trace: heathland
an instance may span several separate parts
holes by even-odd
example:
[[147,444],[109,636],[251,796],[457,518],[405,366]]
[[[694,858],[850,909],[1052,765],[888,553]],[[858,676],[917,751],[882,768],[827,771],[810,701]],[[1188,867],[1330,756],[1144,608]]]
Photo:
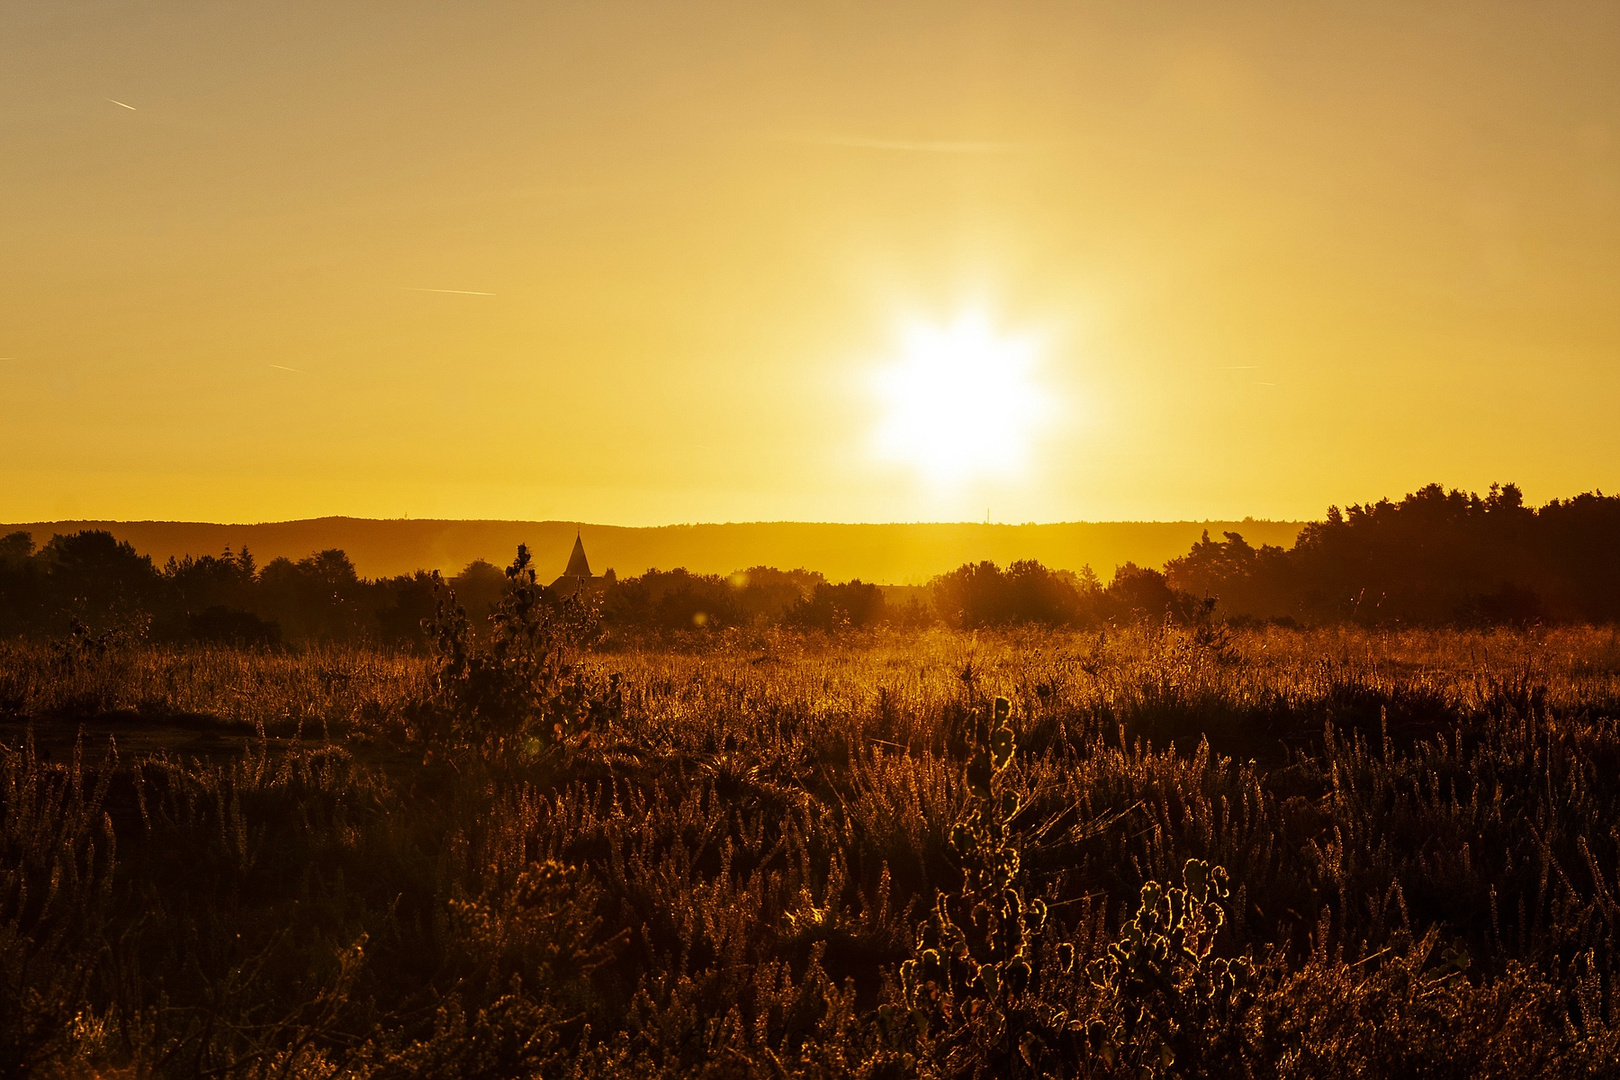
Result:
[[94,644],[7,645],[1,655],[0,1070],[10,1075],[443,1076],[1607,1076],[1620,1060],[1620,729],[1620,641],[1612,630],[1384,632],[1273,627],[1220,634],[1159,623],[1097,631],[729,632],[675,646],[558,653],[514,622],[504,647],[428,658],[341,647],[284,652]]
[[[1593,496],[1531,510],[1509,488],[1481,499],[1437,490],[1329,516],[1289,551],[1207,539],[1160,571],[1133,568],[1107,583],[1030,564],[968,564],[895,603],[866,585],[760,568],[748,576],[650,575],[563,597],[538,582],[526,551],[477,591],[427,574],[408,576],[416,609],[328,554],[256,568],[240,555],[155,566],[101,533],[0,548],[5,596],[34,604],[0,643],[0,1076],[463,1077],[1614,1077],[1620,1062],[1620,635],[1578,605],[1611,602],[1601,543],[1613,501]],[[286,628],[250,607],[290,596]],[[1312,618],[1263,613],[1269,596]],[[1255,612],[1225,619],[1227,594]]]

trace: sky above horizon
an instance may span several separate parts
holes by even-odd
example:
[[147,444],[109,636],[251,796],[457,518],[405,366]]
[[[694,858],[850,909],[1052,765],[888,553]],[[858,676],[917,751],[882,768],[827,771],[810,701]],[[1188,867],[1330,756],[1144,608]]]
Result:
[[1531,501],[1620,486],[1620,6],[1609,3],[1328,4],[588,3],[0,3],[0,521],[85,518],[262,521],[330,515],[582,520],[629,525],[729,521],[1317,519],[1327,505],[1396,496],[1432,481],[1475,489],[1517,481]]

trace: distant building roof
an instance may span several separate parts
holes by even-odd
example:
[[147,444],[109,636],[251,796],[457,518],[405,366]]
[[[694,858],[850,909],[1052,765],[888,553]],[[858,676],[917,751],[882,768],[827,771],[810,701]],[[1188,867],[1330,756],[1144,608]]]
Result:
[[550,587],[557,595],[565,597],[574,596],[583,590],[598,595],[617,581],[613,569],[609,568],[600,576],[593,575],[580,537],[576,536],[576,540],[568,563],[564,573],[554,580]]
[[564,577],[572,577],[589,578],[593,576],[590,568],[581,537],[577,535],[568,564],[563,574]]

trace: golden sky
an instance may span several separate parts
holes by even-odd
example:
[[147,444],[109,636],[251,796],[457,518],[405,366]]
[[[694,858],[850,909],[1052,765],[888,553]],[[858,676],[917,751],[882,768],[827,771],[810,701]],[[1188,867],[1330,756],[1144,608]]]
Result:
[[[1327,504],[1399,494],[1431,480],[1475,488],[1514,479],[1536,500],[1620,483],[1620,6],[1613,3],[1058,4],[852,3],[55,3],[0,4],[0,521],[90,517],[252,521],[321,515],[558,518],[629,524],[760,519],[1025,521],[1319,516]],[[971,325],[1015,392],[981,399],[1017,438],[1001,443],[928,399],[936,425],[896,451],[894,430],[932,378],[901,375],[912,352]]]

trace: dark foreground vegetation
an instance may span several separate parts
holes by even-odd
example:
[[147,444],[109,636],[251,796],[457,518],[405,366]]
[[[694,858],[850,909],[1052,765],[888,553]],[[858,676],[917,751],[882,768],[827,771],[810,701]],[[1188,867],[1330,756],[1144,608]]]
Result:
[[[1431,485],[1398,501],[1329,509],[1325,520],[1307,525],[1293,548],[1253,547],[1238,533],[1203,540],[1159,570],[1125,563],[1104,583],[1090,570],[1049,569],[1034,561],[969,563],[923,587],[889,589],[858,581],[833,583],[815,571],[756,567],[725,576],[654,570],[626,580],[596,579],[587,586],[611,640],[644,642],[651,637],[771,626],[832,632],[881,626],[976,628],[1030,625],[1094,628],[1152,617],[1194,625],[1222,621],[1240,625],[1487,626],[1620,621],[1620,498],[1592,493],[1531,508],[1512,484],[1480,496]],[[256,646],[351,644],[427,652],[433,644],[423,624],[434,615],[443,587],[452,588],[479,634],[508,580],[500,568],[479,560],[444,582],[427,572],[374,580],[362,579],[344,552],[336,549],[259,566],[247,550],[171,560],[161,567],[101,530],[44,539],[19,532],[0,538],[0,637],[134,639],[163,643]]]
[[519,560],[481,638],[450,604],[430,621],[431,656],[353,648],[177,648],[83,635],[0,648],[0,1075],[270,1077],[1608,1077],[1620,1061],[1620,641],[1612,630],[1459,631],[1245,628],[1153,620],[1095,631],[886,630],[828,635],[767,629],[691,635],[675,646],[584,649],[594,627],[584,605],[550,604]]

